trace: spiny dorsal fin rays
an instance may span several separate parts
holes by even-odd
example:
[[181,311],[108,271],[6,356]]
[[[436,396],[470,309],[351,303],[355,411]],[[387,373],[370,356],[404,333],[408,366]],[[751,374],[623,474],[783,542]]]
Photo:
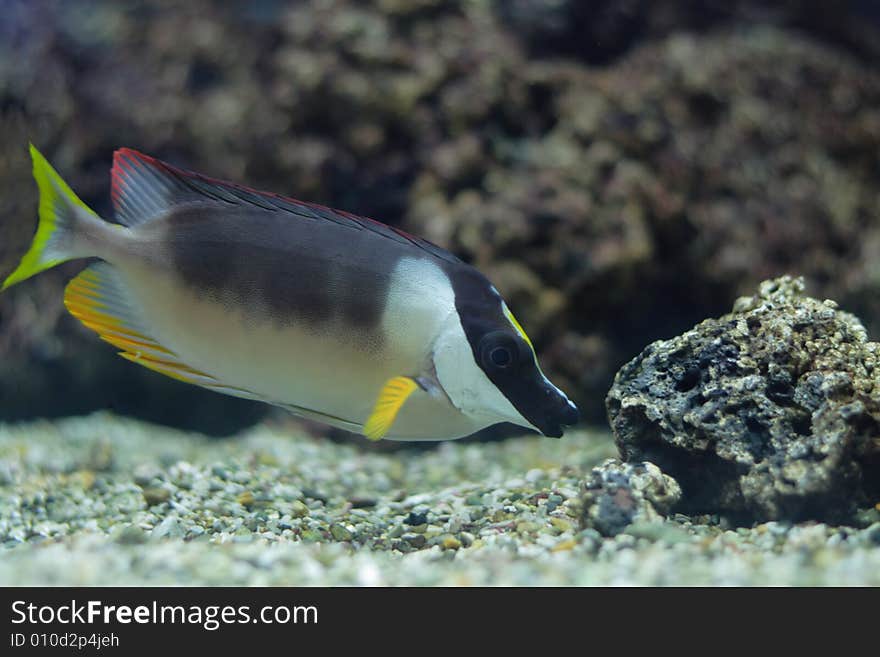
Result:
[[165,216],[166,212],[176,204],[190,202],[208,201],[217,203],[248,204],[270,211],[284,211],[308,220],[328,221],[357,230],[368,230],[391,240],[412,245],[448,262],[459,264],[458,258],[426,240],[410,235],[402,230],[371,219],[335,209],[249,188],[245,186],[212,178],[176,167],[128,148],[121,148],[114,153],[114,164],[111,172],[112,182],[112,197],[116,218],[123,225],[132,226]]
[[369,439],[375,441],[380,439],[389,431],[402,407],[409,397],[419,386],[411,377],[399,376],[388,380],[383,387],[371,414],[364,426],[363,433]]
[[198,195],[184,185],[172,172],[167,170],[156,160],[127,148],[116,150],[111,173],[111,193],[116,219],[125,226],[133,226],[163,216],[175,203],[186,200],[187,196],[197,199]]

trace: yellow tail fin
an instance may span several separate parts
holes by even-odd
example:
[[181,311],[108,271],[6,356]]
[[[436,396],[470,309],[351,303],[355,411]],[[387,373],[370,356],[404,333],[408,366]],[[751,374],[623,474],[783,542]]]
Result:
[[83,212],[97,218],[96,214],[81,201],[36,148],[31,143],[30,152],[33,162],[33,174],[39,189],[39,222],[32,244],[23,257],[19,265],[4,281],[1,289],[3,290],[34,275],[77,256],[71,250],[77,221]]

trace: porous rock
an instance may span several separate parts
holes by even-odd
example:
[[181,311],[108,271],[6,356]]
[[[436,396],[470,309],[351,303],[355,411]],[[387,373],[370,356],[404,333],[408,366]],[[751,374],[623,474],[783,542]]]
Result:
[[613,536],[624,531],[632,522],[646,523],[660,521],[680,499],[681,489],[673,478],[663,474],[657,466],[649,462],[623,463],[617,459],[612,458],[595,467],[588,478],[583,482],[581,499],[582,509],[581,519],[583,526],[595,529],[605,536]]
[[788,276],[762,283],[756,295],[738,299],[731,314],[705,321],[674,339],[652,343],[619,371],[605,402],[621,457],[628,462],[650,460],[679,481],[683,490],[681,510],[727,513],[745,520],[846,518],[862,503],[874,503],[880,495],[880,344],[869,342],[864,327],[856,317],[838,309],[833,300],[822,301],[805,296],[803,279]]

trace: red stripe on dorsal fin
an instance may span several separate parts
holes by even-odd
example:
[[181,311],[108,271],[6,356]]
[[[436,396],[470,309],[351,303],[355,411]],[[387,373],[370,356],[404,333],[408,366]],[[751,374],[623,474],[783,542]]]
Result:
[[164,215],[175,204],[190,202],[214,202],[232,204],[248,204],[272,211],[284,210],[310,219],[326,219],[359,228],[371,220],[289,198],[206,176],[180,168],[128,148],[123,148],[115,151],[112,173],[112,197],[117,220],[127,226],[143,223]]
[[186,199],[193,194],[182,182],[177,171],[160,161],[130,149],[122,148],[114,153],[113,167],[111,171],[111,194],[116,218],[122,225],[131,226],[150,221],[165,215],[172,206]]
[[368,230],[398,242],[411,244],[450,262],[460,262],[456,257],[431,243],[377,221],[320,205],[308,203],[273,193],[260,191],[241,185],[208,177],[188,170],[178,168],[132,149],[124,148],[115,151],[112,173],[112,197],[117,220],[124,225],[131,226],[162,217],[176,204],[191,202],[209,202],[233,204],[247,204],[271,211],[282,211],[308,219],[329,221],[358,230]]

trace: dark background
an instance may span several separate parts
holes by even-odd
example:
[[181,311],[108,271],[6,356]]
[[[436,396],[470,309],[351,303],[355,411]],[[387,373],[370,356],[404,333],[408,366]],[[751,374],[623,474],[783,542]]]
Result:
[[[427,237],[477,265],[492,278],[536,343],[544,370],[579,403],[588,422],[604,423],[604,396],[618,367],[655,339],[670,337],[726,310],[760,280],[783,273],[804,274],[813,295],[832,298],[862,318],[874,339],[880,331],[880,3],[870,1],[690,2],[535,0],[316,0],[312,2],[53,2],[42,0],[0,0],[0,274],[12,270],[28,243],[36,221],[36,196],[25,145],[33,140],[87,204],[108,217],[111,152],[125,145],[200,172],[366,215]],[[132,366],[62,311],[62,286],[83,264],[70,263],[0,296],[0,418],[8,420],[65,415],[106,408],[167,424],[225,435],[275,412],[265,406],[208,393]]]

